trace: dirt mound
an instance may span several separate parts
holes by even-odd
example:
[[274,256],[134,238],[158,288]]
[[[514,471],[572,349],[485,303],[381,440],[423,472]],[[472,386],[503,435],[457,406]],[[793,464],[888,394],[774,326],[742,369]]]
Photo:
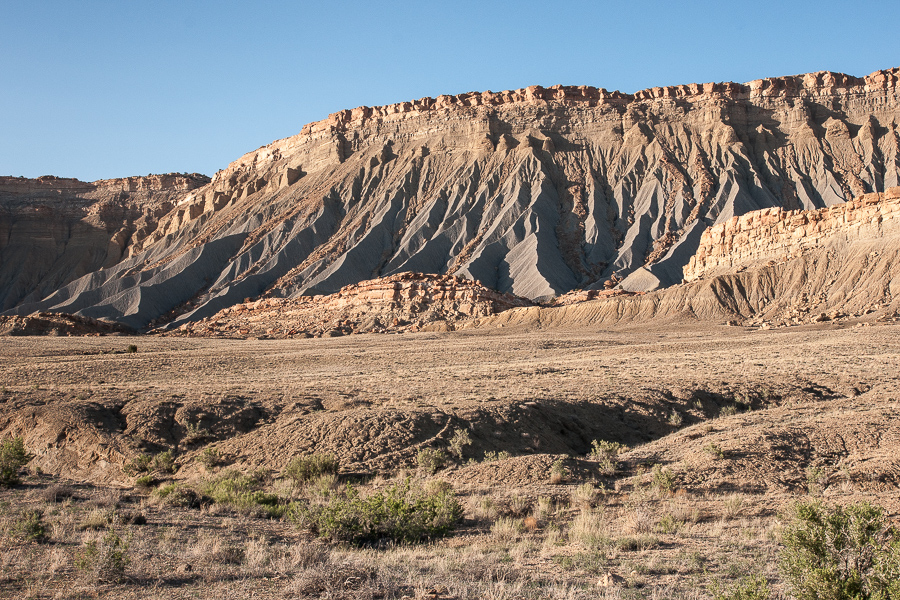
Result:
[[489,316],[510,308],[531,305],[530,301],[507,294],[502,294],[470,280],[448,275],[440,276],[417,273],[404,273],[347,286],[335,294],[327,296],[302,297],[295,299],[267,299],[235,305],[199,322],[185,323],[175,333],[197,336],[256,337],[260,338],[331,337],[356,333],[389,333],[425,331],[452,331],[460,324],[473,318]]
[[0,336],[36,335],[41,336],[71,336],[125,334],[134,334],[133,330],[117,323],[110,323],[86,317],[61,313],[48,313],[44,312],[25,316],[0,316]]

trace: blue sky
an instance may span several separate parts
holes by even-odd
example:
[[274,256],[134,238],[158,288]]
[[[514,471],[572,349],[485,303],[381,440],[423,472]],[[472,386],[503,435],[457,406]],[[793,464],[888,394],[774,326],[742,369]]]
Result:
[[769,1],[750,3],[727,2],[618,1],[498,2],[489,1],[417,2],[156,1],[140,2],[0,0],[0,174],[33,177],[50,174],[87,180],[174,171],[213,173],[247,151],[299,132],[303,125],[344,108],[390,103],[447,93],[512,89],[535,84],[590,85],[629,92],[653,86],[727,80],[742,82],[763,77],[829,70],[861,76],[878,69],[900,66],[900,2]]

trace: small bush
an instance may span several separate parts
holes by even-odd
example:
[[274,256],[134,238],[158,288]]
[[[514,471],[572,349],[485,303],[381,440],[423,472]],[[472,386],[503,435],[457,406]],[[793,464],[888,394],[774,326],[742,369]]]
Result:
[[711,442],[703,447],[704,452],[715,459],[723,459],[725,455],[723,450],[716,444]]
[[620,453],[628,449],[626,445],[616,442],[601,440],[594,440],[592,443],[592,448],[590,452],[590,457],[596,460],[614,459]]
[[128,543],[110,529],[101,539],[87,542],[84,548],[78,555],[75,562],[77,568],[96,582],[118,582],[124,578],[125,571],[130,562],[130,557],[128,553]]
[[472,443],[472,439],[467,429],[455,429],[454,434],[449,443],[450,451],[457,459],[462,460],[463,458],[463,449]]
[[722,407],[719,411],[719,417],[725,417],[734,415],[737,413],[738,409],[736,405],[729,405]]
[[156,455],[153,459],[153,467],[154,469],[162,472],[173,473],[177,470],[175,464],[175,459],[174,452],[170,449]]
[[657,464],[653,466],[652,473],[651,488],[660,493],[668,493],[672,491],[674,487],[675,477],[672,471]]
[[550,480],[551,484],[557,485],[565,482],[569,475],[569,471],[563,464],[562,459],[558,459],[551,465]]
[[229,470],[209,481],[202,487],[201,492],[217,503],[230,506],[238,510],[249,511],[259,511],[270,517],[279,517],[285,512],[286,508],[277,495],[266,492],[261,489],[261,483],[258,477],[249,476],[233,470]]
[[126,347],[126,353],[136,353],[138,350],[137,346],[133,344],[131,344]]
[[146,473],[150,471],[153,463],[153,457],[149,454],[144,453],[137,456],[123,466],[123,470],[127,475],[132,476],[142,473]]
[[9,486],[16,485],[19,481],[19,472],[32,458],[26,451],[24,447],[24,441],[20,436],[15,438],[7,439],[0,443],[0,485]]
[[462,508],[451,491],[439,491],[430,493],[412,485],[408,477],[404,482],[365,498],[361,497],[356,489],[349,485],[339,494],[333,495],[327,504],[320,506],[309,506],[293,505],[291,516],[298,524],[309,529],[321,537],[360,544],[385,540],[400,542],[417,542],[446,535],[462,516]]
[[176,483],[170,483],[156,488],[153,492],[153,496],[164,505],[171,506],[188,508],[198,506],[198,501],[197,494],[192,490],[181,486]]
[[307,456],[295,456],[289,462],[283,474],[283,476],[292,480],[297,484],[301,484],[305,482],[327,473],[337,475],[339,471],[339,463],[337,458],[330,454],[314,454]]
[[134,482],[135,486],[143,488],[148,488],[152,486],[155,482],[155,478],[151,474],[147,474],[136,478]]
[[863,502],[844,507],[826,508],[817,503],[800,503],[794,506],[792,517],[783,534],[784,549],[781,555],[781,567],[796,600],[842,599],[867,600],[900,598],[900,532],[888,525],[881,508]]
[[417,459],[418,466],[421,470],[430,475],[435,473],[444,466],[447,460],[447,456],[443,451],[429,448],[424,448],[418,452]]
[[216,448],[205,448],[197,457],[198,462],[208,469],[211,469],[220,463],[222,458],[220,454]]
[[495,540],[501,542],[508,542],[515,541],[523,530],[524,527],[522,519],[517,519],[505,517],[501,517],[491,526],[491,533]]
[[806,470],[807,490],[810,495],[817,495],[821,493],[827,485],[828,479],[826,470],[822,467],[809,466]]
[[44,542],[47,537],[46,527],[43,521],[43,513],[38,510],[28,510],[23,513],[22,518],[15,523],[12,530],[14,537],[27,541]]
[[510,458],[509,452],[505,451],[496,452],[494,451],[486,451],[483,458],[483,462],[493,462]]
[[771,594],[765,577],[758,575],[752,575],[741,580],[727,590],[721,589],[718,583],[714,584],[712,591],[715,600],[769,600]]

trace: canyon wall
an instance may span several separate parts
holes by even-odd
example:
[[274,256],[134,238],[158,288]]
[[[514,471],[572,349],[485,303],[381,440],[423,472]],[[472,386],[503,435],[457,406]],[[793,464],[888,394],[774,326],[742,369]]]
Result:
[[882,193],[865,194],[849,202],[814,211],[788,211],[778,208],[772,208],[735,217],[706,230],[701,237],[698,249],[684,269],[684,279],[689,282],[704,277],[712,276],[764,261],[782,261],[796,257],[808,251],[841,242],[876,240],[900,233],[900,187],[893,187]]
[[861,78],[826,72],[737,83],[691,84],[625,94],[587,87],[532,87],[514,91],[473,93],[342,111],[302,128],[301,133],[250,152],[217,173],[207,185],[184,193],[151,230],[136,229],[123,250],[121,261],[66,285],[39,302],[22,302],[13,312],[52,310],[116,320],[138,329],[168,318],[172,327],[206,318],[247,298],[288,298],[333,293],[350,284],[409,271],[478,279],[487,287],[540,301],[575,289],[602,290],[614,284],[631,291],[646,291],[678,283],[706,228],[747,212],[774,207],[790,210],[818,209],[900,185],[900,69],[890,69]]
[[101,268],[113,266],[122,259],[134,235],[145,236],[154,230],[158,219],[170,212],[185,193],[208,183],[210,178],[197,174],[167,174],[89,182],[49,176],[32,179],[17,177],[0,177],[0,309],[8,309],[22,302],[39,300],[75,279]]

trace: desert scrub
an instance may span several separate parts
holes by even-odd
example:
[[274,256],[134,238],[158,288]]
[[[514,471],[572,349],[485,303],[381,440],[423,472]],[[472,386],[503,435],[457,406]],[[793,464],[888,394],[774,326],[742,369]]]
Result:
[[126,475],[133,476],[156,471],[171,473],[175,473],[175,460],[174,453],[171,449],[154,455],[143,453],[136,456],[131,460],[124,464],[123,470]]
[[510,453],[506,451],[502,451],[498,452],[494,451],[485,451],[483,458],[483,462],[493,462],[510,458]]
[[569,475],[569,471],[564,465],[562,459],[558,459],[552,464],[550,474],[550,483],[555,485],[560,484],[565,482]]
[[675,477],[671,470],[656,463],[653,467],[652,471],[651,488],[658,493],[665,494],[672,492],[674,487]]
[[725,455],[723,450],[718,445],[713,442],[711,442],[702,448],[706,453],[710,456],[715,459],[723,459]]
[[298,485],[318,477],[324,474],[332,474],[337,475],[339,471],[339,462],[336,457],[330,454],[313,454],[308,456],[296,456],[291,459],[284,471],[283,476],[294,481]]
[[417,453],[417,463],[419,468],[424,472],[430,475],[435,473],[447,463],[447,456],[443,451],[429,448],[424,448]]
[[818,503],[799,503],[793,507],[792,514],[782,536],[781,568],[795,598],[799,600],[840,599],[875,599],[892,600],[900,597],[900,533],[888,523],[881,508],[865,502],[844,507],[827,508]]
[[218,465],[222,460],[222,456],[216,448],[208,447],[197,455],[197,461],[207,469],[210,469]]
[[13,526],[11,532],[14,538],[30,542],[42,542],[47,540],[47,533],[46,526],[43,520],[43,513],[39,510],[26,510],[21,517]]
[[284,514],[286,507],[276,494],[268,493],[261,489],[262,485],[259,477],[245,475],[235,470],[229,470],[206,482],[200,492],[217,503],[229,506],[240,511],[256,512],[272,517],[279,517]]
[[97,539],[87,541],[76,557],[75,566],[90,579],[97,582],[117,582],[123,579],[127,568],[131,561],[128,549],[129,543],[112,530],[108,530],[103,536]]
[[190,489],[183,487],[176,483],[170,483],[157,487],[152,493],[152,497],[157,501],[163,505],[188,508],[198,505],[197,493]]
[[715,582],[712,588],[713,596],[714,600],[770,600],[771,594],[765,577],[758,575],[752,575],[742,579],[726,590],[721,588],[721,584]]
[[31,457],[26,451],[24,447],[24,443],[21,437],[9,438],[0,443],[0,485],[7,486],[11,486],[19,483],[19,471],[30,461]]
[[454,433],[449,442],[450,451],[458,460],[463,460],[464,448],[472,443],[472,439],[468,431],[469,430],[459,428],[454,431]]
[[289,514],[298,525],[308,529],[321,537],[336,541],[345,541],[357,544],[375,543],[386,540],[411,543],[444,536],[452,529],[462,516],[462,508],[452,491],[440,490],[429,492],[413,485],[408,477],[402,482],[364,498],[359,493],[357,489],[348,484],[343,490],[331,496],[328,503],[318,506],[294,503]]

